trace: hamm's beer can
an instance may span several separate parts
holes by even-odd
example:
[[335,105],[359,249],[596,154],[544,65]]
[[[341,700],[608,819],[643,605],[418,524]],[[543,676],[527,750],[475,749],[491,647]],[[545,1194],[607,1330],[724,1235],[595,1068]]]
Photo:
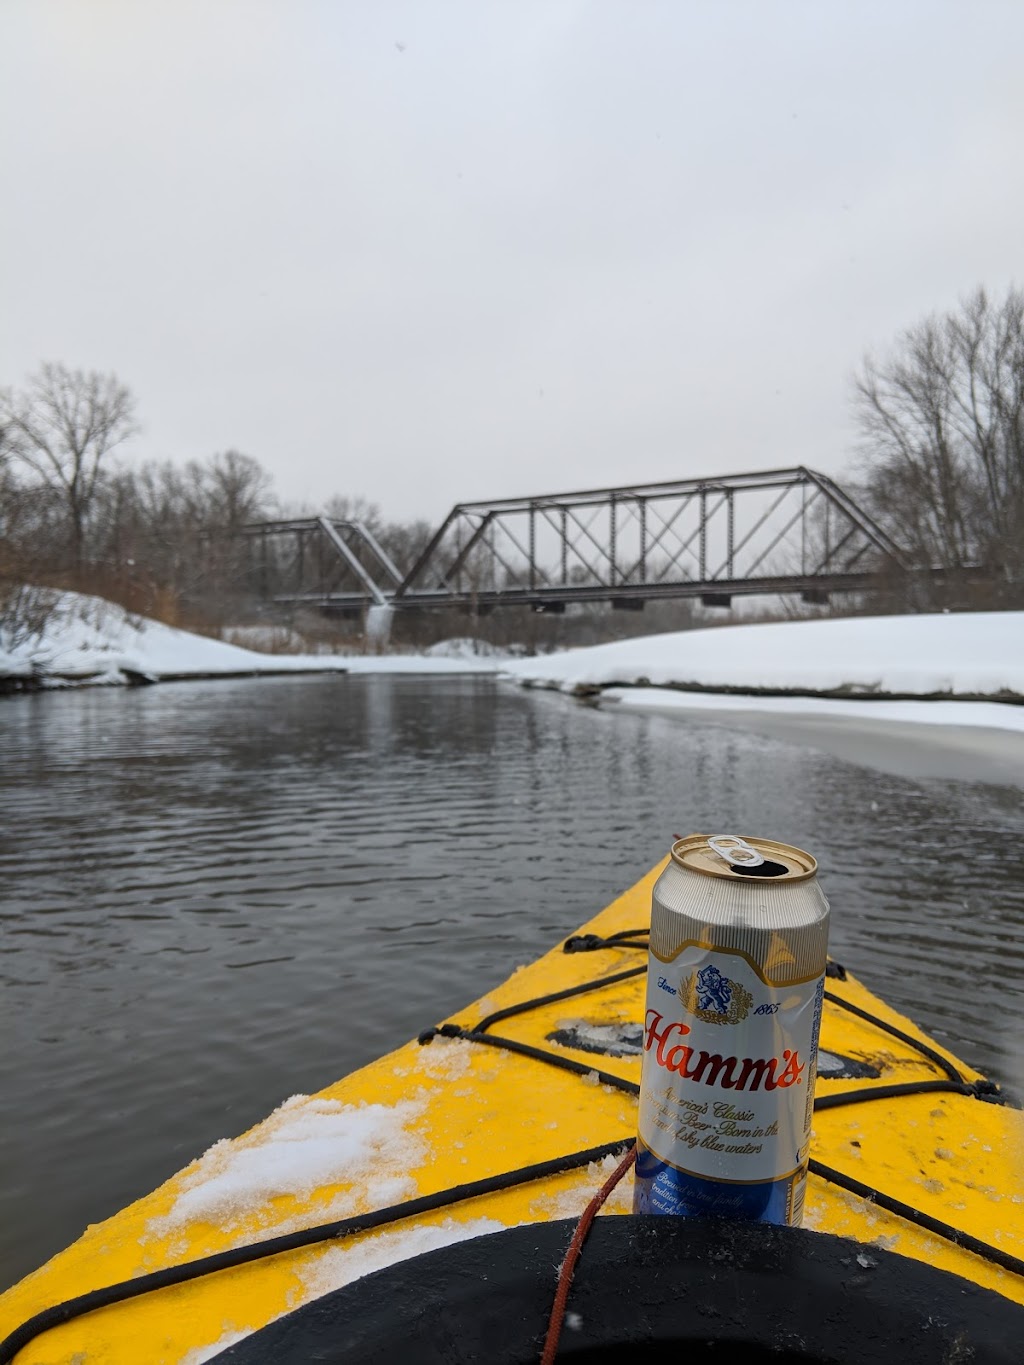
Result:
[[634,1200],[634,1213],[716,1217],[798,1225],[802,1217],[827,948],[829,905],[816,879],[816,859],[798,849],[766,839],[695,835],[677,841],[653,892]]

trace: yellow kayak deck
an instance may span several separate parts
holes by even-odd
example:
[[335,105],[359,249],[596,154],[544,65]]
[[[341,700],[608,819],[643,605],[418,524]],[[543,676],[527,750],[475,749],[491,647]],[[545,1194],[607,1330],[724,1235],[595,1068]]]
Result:
[[[220,1143],[150,1195],[87,1231],[76,1243],[0,1297],[0,1338],[52,1307],[98,1289],[268,1239],[325,1225],[344,1228],[362,1215],[523,1168],[576,1156],[578,1165],[393,1220],[153,1290],[44,1328],[12,1358],[20,1364],[196,1365],[279,1316],[372,1270],[468,1236],[579,1214],[635,1131],[639,1052],[632,1044],[643,1016],[646,925],[659,866],[580,930],[595,938],[566,953],[562,943],[450,1020],[456,1027],[410,1043],[311,1097],[295,1097],[242,1137]],[[855,1238],[944,1269],[1024,1305],[1024,1279],[1012,1266],[1024,1257],[1024,1112],[994,1101],[982,1077],[841,971],[827,982],[804,1227]],[[602,1211],[610,1216],[630,1211],[633,1190],[627,1177]],[[901,1205],[920,1212],[924,1227],[895,1212]],[[576,1154],[607,1148],[592,1161]],[[616,944],[609,937],[643,928]],[[462,1037],[488,1019],[485,1032]],[[977,1247],[969,1251],[942,1229]]]

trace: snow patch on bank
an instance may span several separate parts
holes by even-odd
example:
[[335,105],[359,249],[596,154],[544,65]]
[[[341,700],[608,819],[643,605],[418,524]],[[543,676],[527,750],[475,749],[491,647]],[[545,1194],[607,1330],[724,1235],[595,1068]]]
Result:
[[193,634],[130,613],[104,599],[75,593],[51,593],[47,618],[38,636],[14,643],[5,636],[0,641],[0,672],[15,676],[28,674],[70,681],[89,679],[95,682],[124,682],[129,674],[155,679],[167,674],[244,672],[253,670],[255,660],[267,665],[268,657],[240,647]]
[[110,685],[175,678],[315,672],[380,673],[493,673],[502,662],[485,647],[482,653],[470,652],[462,641],[452,655],[379,655],[269,654],[184,631],[129,612],[101,598],[74,593],[32,590],[40,625],[36,631],[0,628],[0,680],[21,680],[43,686]]
[[522,684],[567,691],[620,685],[690,688],[703,690],[780,691],[844,694],[852,698],[900,695],[995,698],[1001,696],[1024,697],[1024,612],[986,612],[816,620],[724,627],[647,636],[506,664],[506,672]]
[[685,692],[652,688],[611,688],[602,692],[601,700],[623,709],[663,713],[757,713],[782,716],[817,717],[831,721],[845,718],[861,721],[967,727],[1019,732],[1024,734],[1024,707],[993,702],[949,701],[868,701],[807,697],[772,697],[749,695]]
[[424,652],[426,657],[471,660],[483,658],[498,661],[504,661],[511,657],[521,657],[526,647],[519,645],[513,645],[502,647],[474,637],[456,637],[441,641],[426,648]]

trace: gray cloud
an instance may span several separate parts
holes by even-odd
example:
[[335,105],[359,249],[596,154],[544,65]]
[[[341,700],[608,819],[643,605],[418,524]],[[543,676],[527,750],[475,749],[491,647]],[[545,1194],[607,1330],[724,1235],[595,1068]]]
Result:
[[17,382],[43,358],[115,371],[137,391],[145,426],[139,453],[184,458],[235,445],[265,462],[284,497],[319,502],[334,491],[367,495],[395,516],[439,517],[454,500],[802,462],[837,471],[850,455],[849,374],[866,348],[886,346],[897,330],[982,283],[1001,291],[1017,276],[1024,191],[1016,171],[1024,98],[1016,66],[1024,31],[1020,5],[753,3],[376,3],[9,0],[0,12],[4,185],[0,382]]

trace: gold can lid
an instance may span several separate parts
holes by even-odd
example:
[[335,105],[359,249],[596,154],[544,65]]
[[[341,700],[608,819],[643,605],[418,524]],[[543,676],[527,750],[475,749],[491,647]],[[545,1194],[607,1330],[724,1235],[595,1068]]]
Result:
[[771,878],[777,881],[793,882],[808,879],[816,874],[817,862],[813,856],[795,847],[773,840],[751,836],[694,834],[674,841],[671,851],[672,860],[688,870],[708,875],[737,879]]

